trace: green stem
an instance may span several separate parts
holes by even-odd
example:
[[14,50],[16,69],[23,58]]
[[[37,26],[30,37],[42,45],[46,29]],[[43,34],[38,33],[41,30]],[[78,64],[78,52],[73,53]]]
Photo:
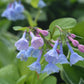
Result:
[[34,72],[31,84],[35,84],[35,80],[36,72]]
[[35,21],[36,24],[37,22],[37,21],[40,15],[41,10],[39,8],[39,10],[36,17],[34,21]]

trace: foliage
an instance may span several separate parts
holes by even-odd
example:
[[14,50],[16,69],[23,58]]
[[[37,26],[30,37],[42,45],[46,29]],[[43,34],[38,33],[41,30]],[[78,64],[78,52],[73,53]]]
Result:
[[[18,51],[15,50],[14,44],[19,38],[21,36],[21,32],[17,32],[20,31],[24,31],[25,29],[28,31],[29,31],[28,26],[34,27],[36,26],[40,26],[40,28],[44,29],[48,29],[48,31],[50,31],[48,36],[44,39],[51,40],[49,39],[56,40],[57,36],[61,35],[60,34],[60,33],[56,28],[55,26],[57,25],[61,27],[62,29],[66,31],[71,31],[69,32],[74,33],[79,36],[81,37],[76,39],[82,44],[84,44],[84,31],[83,33],[84,21],[84,1],[82,0],[61,0],[63,1],[57,0],[44,0],[48,6],[44,8],[40,9],[38,7],[38,0],[22,0],[23,5],[24,5],[26,10],[24,13],[24,15],[28,18],[23,21],[15,21],[17,22],[10,21],[6,20],[8,19],[2,18],[0,17],[0,84],[52,84],[60,84],[64,83],[69,84],[83,84],[84,82],[84,60],[83,62],[79,62],[71,67],[71,66],[67,64],[59,65],[59,64],[56,66],[61,67],[60,74],[60,76],[56,75],[58,74],[50,75],[45,74],[47,73],[41,74],[39,76],[39,80],[38,78],[38,74],[35,72],[29,70],[27,66],[34,62],[37,59],[29,58],[27,62],[19,61],[21,60],[16,59],[16,55]],[[8,3],[10,3],[10,0],[1,0],[0,3],[0,16],[2,13],[5,9]],[[51,48],[50,46],[46,46],[46,43],[43,48],[44,50],[44,54],[43,52],[41,63],[43,63],[42,68],[48,63],[44,62],[44,58],[43,56],[46,51],[46,48],[50,49]],[[84,57],[84,53],[79,52],[75,47],[75,52],[76,52],[83,57]],[[67,49],[67,48],[64,43],[63,47]],[[65,51],[64,50],[65,54],[70,53]],[[62,80],[60,81],[59,82],[59,77]],[[38,19],[38,24],[37,21],[37,17]],[[68,55],[67,55],[68,57],[70,56]],[[75,18],[70,18],[73,17]],[[13,30],[12,28],[13,26]],[[49,26],[49,30],[48,28]],[[17,37],[16,35],[17,33]],[[59,4],[61,5],[58,5]],[[65,18],[62,18],[63,17]],[[58,19],[59,18],[61,19]]]

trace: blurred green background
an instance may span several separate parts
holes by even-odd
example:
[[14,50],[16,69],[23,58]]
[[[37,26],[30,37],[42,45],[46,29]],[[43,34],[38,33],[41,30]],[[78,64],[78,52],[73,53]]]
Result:
[[[20,37],[21,33],[22,32],[17,32],[13,30],[13,26],[21,26],[26,27],[24,26],[29,26],[29,25],[26,19],[22,21],[10,21],[5,18],[2,18],[1,16],[2,12],[6,9],[7,4],[13,1],[14,0],[0,0],[0,84],[31,84],[32,78],[30,75],[34,73],[32,71],[31,74],[26,67],[27,65],[28,67],[27,63],[21,61],[16,59],[16,56],[17,52],[15,47],[14,44],[19,37]],[[56,19],[61,18],[67,17],[71,17],[76,19],[78,23],[75,28],[71,29],[71,32],[76,34],[77,35],[82,37],[82,39],[79,39],[77,38],[80,43],[83,44],[84,44],[84,0],[44,0],[47,5],[46,7],[41,9],[41,15],[39,17],[38,22],[38,26],[42,28],[43,29],[48,29],[51,22]],[[42,84],[61,84],[84,84],[84,61],[82,64],[81,61],[78,65],[80,66],[74,66],[71,68],[70,66],[66,65],[62,66],[64,67],[64,71],[58,74],[52,74],[52,77],[48,78],[46,78],[46,76],[43,78],[44,82]],[[22,4],[24,5],[25,9],[29,11],[34,19],[38,11],[38,8],[35,8],[30,4],[31,0],[22,0]],[[84,54],[77,51],[78,53],[84,57]],[[54,82],[52,82],[48,80],[52,80]],[[27,75],[27,73],[30,73],[30,74]],[[30,78],[27,77],[30,76]],[[60,76],[61,73],[61,78]],[[29,64],[31,64],[30,62]],[[40,84],[40,82],[38,83]]]

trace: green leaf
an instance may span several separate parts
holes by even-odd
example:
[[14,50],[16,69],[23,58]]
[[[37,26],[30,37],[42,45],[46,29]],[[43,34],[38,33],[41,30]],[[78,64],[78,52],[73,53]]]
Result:
[[84,80],[84,73],[83,75],[84,71],[84,68],[78,66],[72,65],[74,66],[71,66],[67,64],[65,65],[63,65],[63,69],[61,73],[62,80],[63,79],[66,83],[67,84],[78,84],[80,80],[80,78],[83,78]]
[[6,31],[9,27],[11,22],[7,20],[1,20],[0,23],[0,30]]
[[26,82],[27,75],[24,75],[18,79],[16,83],[17,84],[24,84],[25,80]]
[[38,4],[39,0],[31,0],[31,5],[35,8],[39,7],[38,6]]
[[57,25],[63,29],[66,29],[73,28],[76,24],[77,23],[75,19],[73,18],[63,18],[55,20],[50,24],[49,29],[52,34],[52,36],[57,28],[56,27],[56,25]]
[[[0,45],[0,62],[3,66],[11,63],[14,63],[16,54],[15,55],[15,50],[13,49],[10,48],[12,47],[8,48],[9,47],[5,45],[4,41],[7,41],[5,40],[3,41],[0,39],[1,40]],[[7,44],[9,44],[8,42]]]
[[43,84],[56,84],[57,83],[57,79],[53,76],[48,76],[50,77],[45,78],[42,83]]
[[12,80],[8,79],[6,79],[0,78],[0,84],[16,84],[16,82]]
[[10,64],[12,65],[9,65],[0,69],[0,78],[13,80],[14,81],[18,80],[19,76],[18,71],[16,65]]
[[79,36],[84,37],[84,21],[79,23],[72,29],[72,33],[74,33]]
[[20,31],[19,30],[25,31],[25,30],[29,31],[29,28],[27,27],[15,26],[12,28],[16,31]]

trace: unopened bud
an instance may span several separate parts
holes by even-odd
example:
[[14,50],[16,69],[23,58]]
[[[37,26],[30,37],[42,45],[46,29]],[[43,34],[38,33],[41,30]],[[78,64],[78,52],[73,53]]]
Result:
[[47,36],[48,35],[48,31],[46,30],[42,30],[38,28],[37,29],[36,28],[37,32],[42,34],[43,36]]
[[84,45],[79,44],[78,47],[79,51],[84,53]]

